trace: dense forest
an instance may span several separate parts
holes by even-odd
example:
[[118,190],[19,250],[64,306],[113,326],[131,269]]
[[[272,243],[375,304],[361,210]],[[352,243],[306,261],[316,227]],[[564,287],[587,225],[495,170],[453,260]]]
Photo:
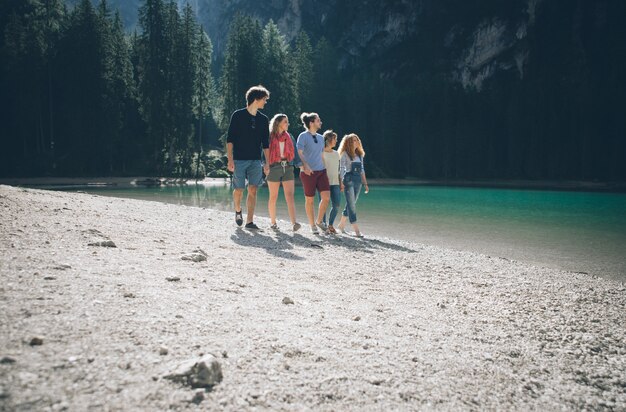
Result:
[[[480,9],[455,0],[414,2],[372,1],[368,8],[357,7],[355,0],[329,5],[322,1],[310,2],[326,7],[322,23],[305,18],[297,33],[283,34],[285,23],[249,13],[233,13],[220,55],[214,52],[212,40],[198,21],[197,10],[176,0],[144,0],[139,4],[137,26],[125,31],[120,14],[106,1],[79,0],[69,7],[63,0],[3,0],[0,4],[0,86],[2,91],[0,176],[79,176],[153,174],[173,176],[218,175],[223,172],[223,137],[231,111],[244,105],[244,91],[252,85],[263,84],[272,92],[265,114],[286,113],[291,117],[291,133],[300,133],[299,112],[318,111],[325,125],[341,134],[355,132],[363,138],[371,176],[459,179],[575,179],[626,182],[626,117],[621,113],[626,96],[626,42],[626,4],[607,0],[562,2],[516,0],[509,3],[486,1]],[[365,32],[382,18],[384,31]]]

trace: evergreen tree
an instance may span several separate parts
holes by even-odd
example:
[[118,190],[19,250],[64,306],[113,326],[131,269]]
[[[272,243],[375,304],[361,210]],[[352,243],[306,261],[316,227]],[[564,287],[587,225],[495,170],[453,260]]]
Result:
[[59,131],[57,139],[56,155],[61,173],[91,175],[96,174],[105,167],[106,139],[103,139],[104,120],[102,114],[104,110],[103,102],[106,91],[104,75],[105,71],[106,39],[105,27],[100,17],[89,0],[82,0],[70,14],[67,28],[60,41],[58,57],[55,62],[55,75],[59,80],[57,87],[58,103],[57,107],[58,119],[57,126]]
[[12,137],[2,150],[6,157],[2,159],[0,169],[17,171],[21,174],[32,173],[42,174],[51,170],[54,136],[52,80],[50,65],[56,52],[59,35],[65,16],[65,9],[61,0],[35,0],[27,2],[6,0],[0,6],[0,86],[4,97],[1,104],[0,129],[2,136]]
[[162,151],[167,141],[168,109],[167,105],[168,97],[168,65],[169,49],[166,36],[166,21],[165,6],[163,0],[146,0],[144,4],[139,11],[139,20],[142,31],[135,47],[138,52],[138,59],[139,89],[141,102],[140,107],[147,126],[153,167],[157,170],[162,166],[164,157]]
[[[339,58],[336,51],[328,41],[323,36],[318,42],[316,46],[314,58],[314,86],[311,101],[312,108],[304,108],[302,110],[318,112],[322,118],[326,127],[331,128],[335,128],[343,122],[340,112],[340,107],[346,107],[342,104],[344,97],[342,90],[338,69]],[[353,112],[365,102],[361,101],[357,106],[351,106],[349,110]],[[356,90],[350,90],[353,94]]]
[[41,18],[43,22],[42,43],[44,46],[44,72],[46,86],[42,91],[45,95],[45,106],[43,110],[48,116],[41,116],[47,118],[47,124],[41,129],[47,129],[46,137],[42,136],[44,151],[46,155],[44,163],[48,172],[53,172],[56,167],[54,145],[55,147],[55,127],[54,108],[56,103],[53,85],[55,81],[52,68],[53,62],[56,58],[57,48],[63,25],[65,21],[66,11],[65,4],[60,0],[42,0],[40,11]]
[[284,113],[288,115],[293,119],[298,109],[297,104],[297,95],[296,78],[294,74],[294,69],[287,43],[274,22],[270,20],[265,27],[263,31],[262,46],[262,58],[261,62],[262,66],[261,83],[270,90],[271,96],[270,105],[272,113]]
[[116,79],[117,75],[116,70],[117,69],[114,57],[115,51],[115,47],[113,39],[114,35],[114,28],[111,19],[110,10],[106,0],[100,0],[98,7],[98,23],[100,27],[102,46],[102,90],[101,101],[102,111],[100,116],[102,120],[100,126],[98,139],[101,143],[102,152],[101,155],[102,162],[99,168],[107,168],[110,173],[113,168],[112,164],[114,152],[114,147],[118,141],[121,127],[120,122],[119,106],[124,96],[125,91],[117,88]]
[[314,77],[313,68],[313,51],[309,37],[304,31],[301,31],[296,38],[293,56],[296,85],[296,94],[298,101],[298,112],[312,111],[313,102],[311,97],[315,91],[313,88]]
[[[2,34],[2,63],[1,86],[3,91],[2,108],[0,128],[3,141],[1,150],[2,160],[0,167],[13,166],[18,173],[29,170],[31,166],[27,160],[35,158],[35,138],[37,129],[30,127],[34,122],[32,107],[36,107],[36,87],[32,87],[38,77],[37,62],[40,62],[40,53],[29,40],[33,29],[28,27],[28,16],[33,13],[32,4],[12,4],[3,4],[7,9],[2,15],[3,21]],[[26,164],[19,163],[26,160]]]
[[130,120],[138,109],[134,99],[135,89],[128,41],[123,31],[123,27],[119,13],[117,11],[112,20],[107,19],[105,23],[109,33],[105,59],[106,63],[104,76],[105,80],[106,96],[105,106],[106,120],[105,126],[108,134],[102,138],[109,140],[107,150],[108,172],[123,172],[133,160],[130,156],[130,142],[134,137],[129,128]]
[[182,143],[181,127],[184,127],[180,119],[184,116],[182,91],[179,85],[179,75],[183,72],[181,62],[182,57],[181,38],[181,20],[175,0],[169,0],[165,7],[164,43],[165,47],[165,98],[163,115],[164,119],[164,140],[161,150],[163,157],[161,173],[170,173],[174,171],[178,153]]
[[200,159],[203,153],[203,146],[204,134],[203,125],[212,111],[211,102],[215,102],[217,97],[214,88],[214,83],[211,71],[212,43],[201,27],[196,32],[195,50],[197,54],[194,82],[193,111],[198,124],[196,149],[197,153],[196,161],[195,176],[199,177]]
[[223,114],[221,121],[221,127],[224,131],[228,126],[230,117],[233,111],[246,105],[244,94],[251,86],[259,84],[262,76],[262,50],[259,46],[263,36],[261,27],[257,21],[248,16],[237,15],[232,22],[229,33],[221,79],[221,87]]

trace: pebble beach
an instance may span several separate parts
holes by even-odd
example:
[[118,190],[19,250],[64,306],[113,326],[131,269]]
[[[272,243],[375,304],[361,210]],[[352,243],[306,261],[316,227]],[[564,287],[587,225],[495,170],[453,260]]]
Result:
[[269,219],[258,217],[259,233],[236,227],[233,213],[209,209],[84,194],[29,189],[0,184],[0,411],[160,410],[357,410],[626,410],[626,284],[610,279],[542,267],[502,258],[379,237],[374,232],[361,239],[346,235],[314,235],[305,227],[293,234],[287,221],[279,221],[279,231],[269,229]]

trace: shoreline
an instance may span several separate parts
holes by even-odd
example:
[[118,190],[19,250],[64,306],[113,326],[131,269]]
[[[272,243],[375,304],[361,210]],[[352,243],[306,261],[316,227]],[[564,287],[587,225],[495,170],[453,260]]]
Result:
[[[618,193],[626,193],[626,182],[565,181],[548,180],[544,181],[523,180],[481,179],[456,180],[452,179],[412,179],[374,178],[367,181],[374,185],[396,185],[419,186],[497,189],[539,190],[554,191],[595,192]],[[68,178],[58,177],[8,178],[0,178],[0,184],[15,186],[36,187],[76,187],[85,186],[96,187],[113,186],[123,188],[162,185],[189,184],[197,184],[195,179],[164,177],[136,176],[138,177],[77,177]],[[207,178],[197,181],[198,184],[229,184],[229,178]],[[296,184],[300,185],[300,181],[296,178]]]
[[[269,409],[293,410],[504,409],[626,409],[626,309],[626,287],[620,282],[476,254],[379,237],[315,236],[304,229],[294,235],[281,220],[281,231],[252,232],[236,228],[230,212],[145,201],[0,186],[0,275],[5,282],[0,288],[0,359],[0,410],[92,409],[196,410],[195,398],[202,408],[226,410]],[[177,363],[212,353],[220,363],[224,379],[209,391],[190,388],[163,378]],[[111,240],[116,247],[89,246]],[[263,227],[269,226],[267,218],[258,218]]]
[[[523,239],[519,240],[499,234],[496,230],[495,237],[485,236],[479,231],[476,236],[467,235],[473,231],[460,232],[452,236],[449,228],[445,231],[438,231],[431,228],[405,227],[402,219],[389,218],[376,211],[379,215],[365,223],[366,234],[370,231],[380,236],[388,236],[398,240],[424,242],[431,245],[501,257],[562,270],[592,274],[621,281],[626,280],[626,268],[617,247],[620,242],[596,244],[593,251],[587,250],[584,242],[580,241],[571,242],[565,238],[557,245],[542,245],[540,238],[536,243]],[[226,203],[225,193],[229,191],[229,181],[224,179],[207,179],[196,184],[167,184],[146,186],[131,184],[126,179],[104,187],[104,180],[92,180],[88,186],[81,185],[82,181],[65,181],[76,185],[32,187],[50,190],[58,190],[126,198],[132,198],[192,206],[214,208],[227,211],[233,208]],[[420,190],[426,193],[437,193],[444,194],[449,190],[441,186],[432,189],[424,185],[420,187],[404,185],[386,187],[401,190]],[[201,195],[183,196],[179,193],[190,191],[211,191],[211,196]],[[507,190],[495,191],[479,189],[481,195],[487,194],[508,196]],[[530,195],[533,191],[537,197],[552,196],[534,189],[525,194],[519,190],[520,195]],[[277,204],[279,217],[287,216],[286,205]],[[257,215],[265,217],[269,216],[264,204],[257,208]],[[616,196],[624,200],[621,194],[598,194],[598,196]],[[595,196],[595,192],[577,192],[589,196]],[[473,189],[462,190],[467,195],[472,195]],[[266,187],[261,187],[261,197],[267,191]],[[300,198],[296,198],[296,203],[302,203]],[[386,186],[378,184],[383,191]],[[371,186],[378,185],[376,180]],[[178,194],[170,198],[171,193]],[[216,195],[215,190],[219,191],[220,195]],[[303,209],[304,205],[300,204],[299,208]],[[210,199],[221,199],[216,202]],[[300,219],[306,218],[301,214]],[[564,193],[578,193],[572,191]]]

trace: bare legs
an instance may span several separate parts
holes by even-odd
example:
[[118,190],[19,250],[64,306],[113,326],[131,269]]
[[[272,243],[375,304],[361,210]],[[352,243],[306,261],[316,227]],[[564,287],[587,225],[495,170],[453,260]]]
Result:
[[283,183],[284,196],[288,207],[288,211],[292,225],[296,225],[296,213],[294,195],[294,179]]
[[325,214],[329,204],[330,198],[330,191],[322,191],[321,193],[320,191],[321,200],[319,206],[319,207],[316,224],[321,224],[323,217]]
[[305,208],[307,216],[309,223],[312,228],[315,227],[315,223],[314,214],[315,213],[314,206],[315,196],[305,196]]
[[[257,192],[257,186],[248,185],[248,193],[246,202],[247,208],[247,218],[246,223],[249,223],[253,221],[253,218],[256,204]],[[235,207],[235,211],[241,211],[241,202],[243,195],[243,189],[234,189],[233,194],[233,199]]]
[[268,183],[269,193],[268,208],[270,219],[272,225],[276,224],[276,203],[278,196],[280,186],[280,182],[269,182],[268,180],[267,185]]
[[[292,225],[296,225],[296,215],[294,195],[294,180],[282,182],[285,200],[287,204],[289,215]],[[281,183],[279,182],[267,182],[269,190],[268,210],[270,215],[271,225],[276,224],[276,204]]]
[[320,192],[321,199],[318,212],[317,219],[315,219],[315,196],[305,196],[305,204],[306,212],[310,226],[314,229],[316,224],[321,224],[321,222],[328,206],[330,199],[330,193],[331,192],[327,191]]
[[[347,217],[342,215],[341,218],[338,228],[343,232],[345,228],[347,221]],[[356,222],[352,224],[352,227],[354,231],[356,236],[360,236],[361,235],[360,230]]]
[[236,213],[241,211],[241,200],[243,196],[243,193],[244,189],[234,189],[233,194],[233,199]]

